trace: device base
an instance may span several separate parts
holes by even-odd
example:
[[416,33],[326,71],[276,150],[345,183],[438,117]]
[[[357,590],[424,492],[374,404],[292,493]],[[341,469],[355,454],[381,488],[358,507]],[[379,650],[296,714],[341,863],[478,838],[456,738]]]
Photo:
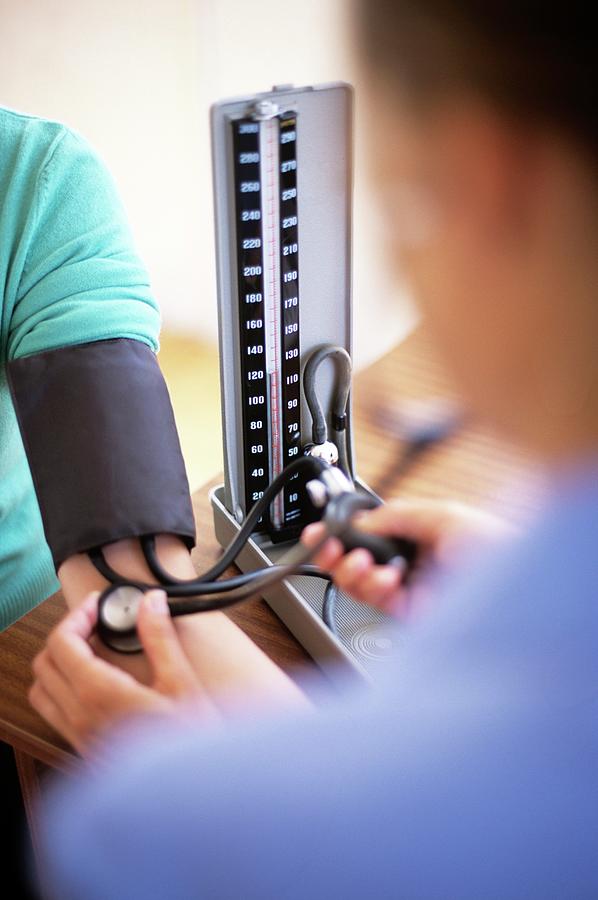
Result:
[[[335,609],[338,635],[333,634],[322,620],[322,607],[326,581],[310,576],[294,576],[262,592],[264,599],[331,680],[345,686],[350,679],[375,681],[377,676],[396,655],[399,631],[395,620],[364,604],[357,603],[340,591]],[[289,548],[289,544],[273,544],[266,535],[255,534],[250,538],[235,561],[243,573],[276,564]],[[240,526],[224,505],[224,486],[220,485],[211,490],[210,499],[213,509],[216,538],[225,547],[238,533]]]

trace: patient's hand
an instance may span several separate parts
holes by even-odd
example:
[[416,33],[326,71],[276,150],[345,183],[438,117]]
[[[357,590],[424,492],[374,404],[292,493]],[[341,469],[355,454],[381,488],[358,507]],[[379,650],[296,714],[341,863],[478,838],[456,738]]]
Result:
[[[422,562],[445,570],[458,567],[461,560],[475,547],[496,542],[515,535],[517,531],[513,525],[489,513],[456,502],[421,499],[392,501],[356,518],[355,523],[359,529],[381,535],[409,538],[419,544]],[[339,540],[331,538],[317,555],[313,563],[330,572],[339,587],[356,599],[392,613],[401,613],[407,593],[402,584],[402,573],[396,567],[375,565],[368,550],[357,549],[345,554]],[[304,530],[301,541],[307,546],[316,545],[323,535],[323,524],[315,523]]]
[[195,716],[210,720],[220,718],[216,708],[204,690],[182,647],[167,608],[165,594],[161,591],[151,591],[145,597],[139,611],[138,630],[152,673],[150,685],[140,684],[133,676],[96,655],[89,642],[96,623],[98,594],[91,594],[53,630],[44,649],[36,658],[33,665],[35,680],[29,694],[31,704],[76,750],[85,755],[93,755],[107,729],[122,720],[136,714],[180,715],[191,707]]

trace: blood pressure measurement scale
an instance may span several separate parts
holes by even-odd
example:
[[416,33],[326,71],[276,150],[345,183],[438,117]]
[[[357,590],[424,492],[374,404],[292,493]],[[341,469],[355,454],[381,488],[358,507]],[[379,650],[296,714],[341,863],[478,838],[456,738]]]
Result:
[[[211,493],[217,537],[224,547],[237,535],[248,513],[287,465],[309,452],[334,464],[360,493],[369,491],[354,475],[349,397],[351,340],[352,95],[349,85],[339,83],[308,88],[275,87],[271,92],[218,103],[212,109],[212,130],[225,482]],[[385,616],[340,594],[336,600],[334,633],[322,618],[326,581],[300,574],[263,590],[263,597],[318,663],[332,674],[371,674],[393,654],[395,637]],[[236,560],[243,573],[276,565],[306,524],[319,517],[317,492],[306,489],[306,478],[298,472],[265,512]]]

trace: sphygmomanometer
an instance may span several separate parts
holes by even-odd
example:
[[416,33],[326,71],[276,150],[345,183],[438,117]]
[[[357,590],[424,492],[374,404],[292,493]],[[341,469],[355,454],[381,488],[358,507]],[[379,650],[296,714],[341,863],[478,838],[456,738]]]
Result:
[[[347,548],[366,547],[377,562],[411,567],[418,551],[413,542],[360,533],[351,524],[354,513],[382,502],[354,474],[351,421],[351,264],[352,90],[345,84],[295,89],[284,85],[268,93],[215,104],[212,111],[212,132],[225,480],[211,495],[216,533],[225,551],[211,570],[184,582],[163,569],[156,551],[155,534],[172,533],[193,547],[195,528],[189,492],[168,394],[152,351],[138,341],[122,339],[62,348],[12,362],[8,368],[11,387],[45,529],[56,567],[73,554],[85,552],[110,584],[99,599],[98,633],[110,647],[127,653],[140,649],[136,628],[137,609],[143,592],[157,585],[167,592],[172,616],[229,607],[261,593],[315,658],[344,660],[356,665],[385,656],[388,645],[382,614],[341,598],[325,573],[310,564],[319,547],[306,548],[297,539],[307,523],[320,519]],[[101,548],[124,537],[138,537],[154,583],[149,585],[122,576],[108,565]],[[232,562],[238,563],[242,574],[220,578]]]

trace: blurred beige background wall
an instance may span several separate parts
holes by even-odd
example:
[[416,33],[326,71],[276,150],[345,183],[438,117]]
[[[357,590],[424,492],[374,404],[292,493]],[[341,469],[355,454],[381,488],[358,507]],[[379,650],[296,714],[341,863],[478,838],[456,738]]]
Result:
[[267,89],[274,83],[304,84],[341,79],[358,83],[355,233],[355,310],[357,363],[363,363],[385,349],[406,331],[413,319],[406,300],[393,288],[384,263],[376,214],[367,180],[359,122],[359,80],[345,36],[348,0],[302,0],[292,6],[292,14],[277,0],[63,0],[0,0],[0,104],[60,120],[82,132],[103,156],[115,176],[127,206],[138,246],[148,265],[168,329],[215,341],[216,321],[208,118],[209,103],[221,97]]

